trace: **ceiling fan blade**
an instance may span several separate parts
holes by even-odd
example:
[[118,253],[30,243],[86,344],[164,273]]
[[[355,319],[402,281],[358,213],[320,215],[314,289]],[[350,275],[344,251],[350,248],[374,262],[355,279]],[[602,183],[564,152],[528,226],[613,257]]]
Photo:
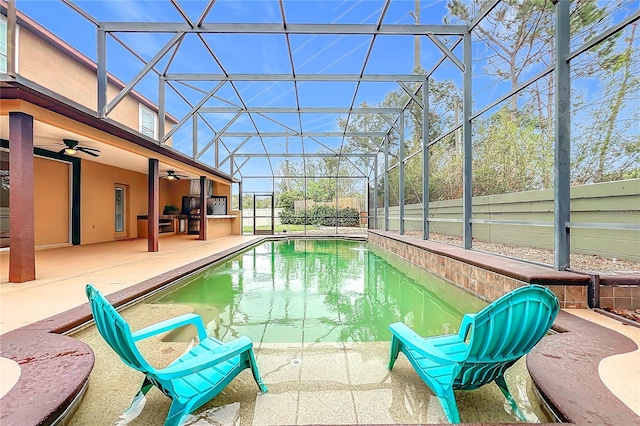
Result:
[[59,151],[58,150],[58,154],[65,154],[65,149],[67,148],[64,148]]
[[87,148],[80,147],[76,147],[77,150],[89,155],[96,157],[97,157],[99,156],[100,155],[91,151],[87,150]]
[[84,146],[82,147],[78,147],[79,149],[84,150],[88,150],[96,152],[100,152],[100,150],[96,148],[88,147],[84,147]]

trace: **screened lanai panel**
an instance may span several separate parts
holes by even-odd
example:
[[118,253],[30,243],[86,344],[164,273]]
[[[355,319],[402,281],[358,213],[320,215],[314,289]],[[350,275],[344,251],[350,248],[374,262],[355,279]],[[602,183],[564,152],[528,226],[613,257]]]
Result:
[[229,73],[277,74],[286,73],[291,71],[288,58],[288,53],[285,36],[281,34],[203,34],[202,36],[215,53],[218,60],[222,63],[225,70]]
[[339,131],[344,129],[343,123],[345,122],[346,117],[344,114],[334,113],[303,113],[300,118],[302,123],[302,129],[307,132],[312,131],[320,132],[321,131]]
[[[274,0],[264,0],[260,1],[245,2],[229,1],[222,1],[214,2],[213,6],[204,22],[213,23],[234,23],[238,22],[275,23],[281,22],[278,2]],[[184,2],[193,4],[192,10],[195,12],[203,10],[208,3],[205,1],[197,1],[193,2]]]
[[463,245],[462,234],[463,228],[462,219],[463,157],[462,152],[455,147],[455,136],[450,135],[430,147],[429,178],[429,192],[430,206],[429,210],[430,228],[430,239],[458,245]]
[[272,165],[274,169],[274,176],[281,177],[304,177],[304,162],[302,158],[298,157],[277,157],[273,156],[271,159]]
[[572,2],[571,7],[571,50],[578,48],[595,34],[599,34],[612,27],[621,23],[632,16],[633,14],[638,12],[638,2],[634,0],[621,0],[617,1],[601,2],[596,3]]
[[637,77],[640,73],[640,30],[637,25],[628,27],[607,42],[588,50],[575,58],[571,62],[572,91],[573,96],[572,109],[571,147],[573,163],[571,178],[574,184],[595,183],[637,177],[637,166],[640,161],[640,150],[637,149],[640,138],[640,130],[637,124],[640,120],[640,82]]
[[[410,1],[391,1],[385,16],[384,24],[414,24],[416,21],[409,11],[414,11],[415,2]],[[443,20],[447,13],[447,1],[422,1],[420,6],[420,23],[425,24],[442,24]],[[383,3],[378,3],[379,6]]]
[[306,106],[334,108],[337,106],[349,106],[355,91],[356,83],[352,82],[339,82],[335,81],[319,82],[314,82],[304,81],[297,84],[299,101],[301,106]]
[[290,137],[265,139],[267,148],[270,154],[275,155],[280,154],[286,156],[295,155],[294,162],[300,163],[300,171],[302,168],[302,163],[301,156],[304,151],[303,147],[303,143],[300,137],[294,136]]
[[[241,164],[238,166],[240,175],[243,179],[243,191],[268,191],[272,193],[273,189],[270,183],[271,179],[263,178],[266,176],[272,176],[275,170],[274,169],[270,158],[260,157],[237,157],[235,161]],[[244,176],[259,176],[262,178],[248,180],[245,185],[244,180]]]
[[[572,164],[571,176],[572,188],[571,211],[571,265],[589,270],[588,258],[595,256],[605,256],[619,260],[599,263],[602,270],[634,270],[634,265],[618,259],[630,259],[629,253],[636,253],[640,232],[637,228],[639,214],[637,201],[640,193],[639,169],[640,159],[640,130],[637,124],[640,120],[640,82],[637,77],[640,73],[640,30],[637,24],[627,27],[615,36],[573,58],[571,62],[572,92],[575,96],[571,106],[571,142]],[[605,229],[595,229],[593,224],[597,224]]]
[[548,87],[550,79],[545,78],[522,93],[507,99],[473,120],[473,194],[479,196],[512,193],[553,188],[553,143],[554,133],[553,118],[546,115],[549,107],[547,93],[552,93],[552,88]]
[[293,107],[297,106],[294,86],[292,82],[278,81],[236,81],[234,84],[243,99],[245,104],[250,107]]
[[389,35],[376,37],[366,68],[366,73],[376,74],[383,73],[388,73],[409,74],[413,71],[414,63],[414,59],[412,55],[406,53],[413,52],[414,40],[414,36],[408,36]]
[[[474,109],[478,110],[508,94],[509,92],[538,77],[551,74],[552,70],[549,66],[553,61],[553,39],[547,40],[532,40],[533,47],[516,47],[508,45],[500,48],[496,47],[496,43],[501,43],[505,40],[489,41],[482,37],[473,37],[473,46],[479,50],[478,56],[474,56],[473,75],[473,85]],[[510,51],[522,58],[518,60],[509,56]],[[518,69],[517,73],[511,74],[510,69]],[[497,54],[496,49],[503,49]]]
[[[170,2],[159,2],[153,7],[149,7],[143,2],[135,2],[131,1],[120,4],[109,1],[89,1],[81,3],[81,8],[97,20],[102,21],[122,21],[145,22],[183,22],[184,20],[176,9]],[[29,2],[25,1],[19,1],[18,6],[21,10]],[[39,6],[35,5],[32,7],[36,8]]]
[[320,17],[333,23],[350,24],[367,23],[371,24],[376,23],[382,8],[382,2],[364,1],[366,2],[304,2],[292,1],[290,2],[285,2],[286,17],[288,22],[305,23],[316,23]]
[[298,73],[329,74],[356,74],[360,72],[366,55],[371,36],[365,35],[344,35],[340,34],[322,35],[315,34],[311,35],[291,35],[290,37],[293,60]]
[[396,91],[401,88],[396,81],[377,81],[373,82],[367,81],[362,81],[359,86],[357,95],[355,99],[354,106],[358,107],[403,107],[399,103],[390,93]]
[[[537,262],[553,262],[553,208],[553,127],[539,110],[540,97],[523,93],[519,96],[508,99],[475,119],[473,123],[473,187],[472,214],[474,237],[473,245],[476,249]],[[540,80],[538,88],[544,89],[542,84],[551,82]]]
[[423,192],[422,181],[423,177],[422,168],[422,155],[420,154],[412,157],[406,161],[404,173],[405,175],[404,194],[405,214],[405,232],[417,236],[422,237],[422,228],[423,215],[422,206]]
[[298,178],[279,178],[275,179],[275,204],[276,208],[275,213],[275,233],[298,234],[304,234],[307,227],[305,220],[306,213],[305,204],[305,177]]
[[370,162],[369,159],[364,159],[356,157],[341,157],[339,162],[338,169],[336,176],[345,177],[363,178],[367,176],[367,168]]
[[[207,90],[207,94],[213,88],[217,88],[211,99],[210,104],[215,107],[237,108],[241,108],[244,98],[241,100],[239,96],[243,96],[239,89],[241,82],[234,82],[234,85],[229,82],[225,82],[213,81],[211,82],[202,82],[208,84],[211,88]],[[188,83],[192,85],[196,85],[201,82],[193,81]],[[213,72],[213,67],[210,72]]]
[[[165,84],[165,107],[167,112],[177,118],[181,118],[190,113],[197,104],[204,101],[207,107],[229,107],[229,101],[222,95],[228,83],[219,84],[215,82],[181,81],[167,81]],[[214,95],[209,96],[210,92]]]
[[305,153],[308,154],[322,153],[325,154],[338,152],[342,139],[341,137],[325,137],[319,136],[317,137],[304,137],[303,140]]
[[337,178],[337,198],[336,203],[337,209],[336,232],[342,234],[361,234],[366,232],[367,200],[367,179],[363,178]]
[[193,123],[191,120],[187,120],[182,126],[178,127],[171,137],[171,144],[172,148],[177,150],[190,157],[192,157],[196,154],[193,148]]
[[[444,135],[462,123],[463,109],[462,83],[458,83],[454,77],[447,77],[443,79],[435,78],[429,80],[429,108],[430,140],[433,140]],[[457,68],[448,76],[454,76],[460,72]]]

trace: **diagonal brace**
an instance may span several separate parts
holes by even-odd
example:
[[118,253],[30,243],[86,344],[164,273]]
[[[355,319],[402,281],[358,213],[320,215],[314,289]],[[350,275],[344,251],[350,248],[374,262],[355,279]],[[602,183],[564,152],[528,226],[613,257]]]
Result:
[[423,103],[416,95],[411,88],[408,87],[404,82],[400,81],[397,82],[403,89],[414,101],[418,105],[422,108],[424,108],[424,104]]
[[189,113],[182,118],[164,137],[164,141],[168,140],[180,127],[198,111],[200,107],[206,103],[226,82],[225,81],[221,81],[209,92],[194,106],[192,108]]
[[108,115],[133,89],[133,88],[164,56],[176,43],[184,37],[185,33],[176,33],[163,47],[123,89],[116,96],[106,107],[105,115]]
[[196,159],[198,159],[210,148],[212,144],[216,143],[224,133],[242,114],[243,113],[237,113],[219,132],[215,135],[213,139],[209,141],[205,147],[196,155]]
[[427,33],[426,35],[460,70],[464,72],[465,67],[461,60],[436,36],[431,33]]

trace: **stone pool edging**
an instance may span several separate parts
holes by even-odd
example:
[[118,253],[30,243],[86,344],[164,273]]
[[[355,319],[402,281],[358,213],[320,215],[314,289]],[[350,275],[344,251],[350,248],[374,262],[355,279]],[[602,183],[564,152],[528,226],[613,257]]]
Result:
[[[93,367],[94,357],[92,350],[84,343],[62,334],[92,320],[88,302],[73,309],[7,333],[1,336],[0,356],[11,359],[19,363],[22,369],[18,382],[0,401],[0,424],[10,426],[48,425],[53,423],[81,397]],[[571,389],[578,388],[586,391],[602,384],[597,373],[597,364],[601,359],[619,353],[621,347],[626,348],[630,345],[626,341],[623,346],[613,348],[608,346],[595,354],[591,363],[596,365],[595,376],[591,374],[576,374],[583,367],[573,360],[561,363],[562,375],[552,374],[546,368],[548,364],[548,346],[544,346],[538,351],[537,346],[527,359],[530,372],[541,392],[560,413],[565,413],[567,420],[582,425],[582,416],[574,413],[586,412],[587,423],[600,424],[590,410],[608,410],[614,419],[619,411],[625,418],[630,418],[627,407],[605,388],[594,403],[592,394],[577,402],[566,399],[572,397],[563,388],[564,398],[556,393],[554,384],[555,377],[577,377]],[[267,240],[297,238],[290,235],[280,237],[264,236],[200,260],[111,294],[107,298],[116,306],[122,306],[199,268]],[[566,320],[566,316],[577,318],[562,311],[556,322],[566,333],[545,338],[540,345],[550,339],[551,350],[567,355],[574,354],[573,344],[581,345],[581,350],[589,350],[583,341],[597,334],[590,331],[590,326],[604,328],[583,320],[587,324]],[[613,331],[603,329],[624,339],[628,339]],[[369,242],[377,235],[370,231]],[[559,406],[555,404],[566,404],[572,407]],[[574,326],[580,329],[572,334]],[[344,236],[350,239],[357,239],[352,236]],[[618,338],[615,342],[624,342]],[[636,415],[634,421],[640,421]]]
[[605,358],[615,355],[635,351],[638,347],[632,340],[617,332],[588,321],[566,312],[561,311],[553,325],[562,332],[544,337],[528,355],[526,360],[529,373],[542,397],[562,420],[567,420],[579,425],[587,424],[606,425],[627,425],[640,424],[640,417],[612,393],[601,380],[598,371],[600,362]]

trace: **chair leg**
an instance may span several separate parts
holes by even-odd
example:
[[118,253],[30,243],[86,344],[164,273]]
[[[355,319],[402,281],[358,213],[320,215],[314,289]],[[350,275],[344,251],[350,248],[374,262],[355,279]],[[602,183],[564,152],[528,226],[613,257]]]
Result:
[[167,417],[165,421],[164,426],[181,426],[185,418],[189,413],[187,407],[184,403],[179,401],[173,398]]
[[249,351],[249,361],[251,366],[251,370],[254,378],[260,390],[260,391],[264,393],[268,391],[268,389],[265,384],[264,384],[260,375],[258,369],[253,350],[251,348]]
[[453,392],[453,388],[450,386],[446,387],[442,387],[439,389],[432,389],[440,401],[442,408],[447,416],[449,423],[460,423],[460,414],[458,411],[458,405],[456,402],[456,398]]
[[394,335],[392,335],[392,338],[390,346],[390,353],[388,366],[388,370],[392,370],[393,367],[398,356],[400,349],[400,344],[401,344],[398,338]]
[[147,376],[146,376],[140,388],[139,392],[135,395],[129,408],[120,416],[120,420],[115,425],[126,425],[134,419],[139,416],[142,411],[144,407],[146,402],[145,397],[146,393],[154,386]]
[[436,394],[450,423],[454,423],[455,424],[460,423],[459,413],[456,402],[454,392],[451,386],[446,388],[442,387]]
[[526,419],[519,409],[508,388],[507,384],[505,380],[504,375],[502,375],[495,379],[496,384],[500,389],[507,400],[510,404],[513,410],[519,419],[526,422]]

